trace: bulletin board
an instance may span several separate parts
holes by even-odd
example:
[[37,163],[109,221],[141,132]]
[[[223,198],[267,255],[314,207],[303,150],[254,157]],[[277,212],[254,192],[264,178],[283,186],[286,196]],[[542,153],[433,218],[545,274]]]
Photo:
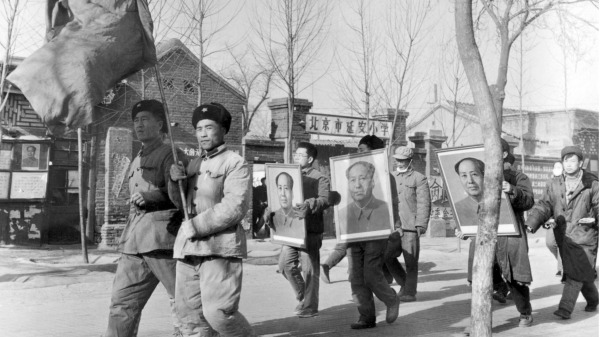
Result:
[[10,199],[40,199],[45,198],[47,185],[48,173],[46,172],[13,172],[12,175]]

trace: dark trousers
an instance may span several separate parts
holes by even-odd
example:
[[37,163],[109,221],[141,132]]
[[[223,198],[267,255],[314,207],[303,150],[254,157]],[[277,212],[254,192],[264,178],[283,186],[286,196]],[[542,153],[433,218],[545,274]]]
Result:
[[513,300],[517,309],[520,314],[525,315],[531,315],[532,309],[530,301],[530,291],[528,285],[523,285],[519,284],[515,281],[506,283],[513,297]]
[[169,295],[173,322],[176,331],[179,327],[179,322],[175,313],[174,305],[175,299],[175,276],[176,260],[172,259],[173,251],[159,251],[151,253],[136,255],[122,254],[119,260],[113,284],[108,324],[104,337],[129,337],[136,336],[142,310],[159,282],[164,285]]
[[[390,273],[399,285],[403,287],[403,293],[411,296],[415,296],[417,292],[418,270],[418,266],[420,247],[420,242],[418,234],[412,231],[404,231],[402,238],[399,233],[395,232],[391,234],[388,240],[385,256],[385,265]],[[398,261],[397,257],[403,254],[406,267],[406,272]]]
[[[295,294],[297,300],[301,302],[299,310],[308,310],[314,312],[318,312],[319,295],[320,257],[319,250],[322,244],[322,234],[308,233],[306,239],[306,248],[304,249],[283,245],[279,259],[279,269],[281,273],[289,282]],[[298,267],[301,263],[301,269]]]
[[387,307],[394,305],[396,301],[396,296],[395,292],[389,285],[384,277],[382,269],[383,261],[387,240],[375,240],[371,241],[359,242],[349,244],[349,278],[353,299],[357,303],[360,316],[359,320],[368,323],[374,323],[376,319],[376,312],[373,294],[384,303]]
[[347,254],[348,244],[346,243],[337,243],[325,262],[324,265],[327,265],[330,269],[337,265],[346,255]]
[[559,303],[559,308],[568,311],[570,314],[573,310],[580,292],[584,297],[588,305],[593,306],[597,306],[599,302],[599,297],[598,290],[595,285],[594,281],[582,282],[576,281],[566,276],[563,289],[563,293],[561,299]]

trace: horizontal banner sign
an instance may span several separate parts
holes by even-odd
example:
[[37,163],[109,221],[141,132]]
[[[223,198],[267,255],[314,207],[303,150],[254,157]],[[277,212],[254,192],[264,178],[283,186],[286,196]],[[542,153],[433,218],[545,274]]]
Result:
[[306,131],[309,133],[331,135],[357,137],[362,137],[369,134],[373,134],[382,139],[389,139],[392,131],[392,122],[388,121],[376,120],[371,119],[367,126],[367,118],[362,118],[344,117],[331,115],[311,114],[306,114]]

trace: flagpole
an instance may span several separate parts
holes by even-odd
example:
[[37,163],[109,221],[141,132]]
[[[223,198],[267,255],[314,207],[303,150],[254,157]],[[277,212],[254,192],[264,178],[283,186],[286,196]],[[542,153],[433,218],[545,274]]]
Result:
[[[177,164],[179,163],[177,153],[174,142],[172,133],[169,110],[166,98],[162,84],[162,81],[159,69],[158,62],[154,67],[157,83],[165,111],[165,115],[167,126],[174,162]],[[189,214],[187,208],[187,203],[182,181],[178,179],[178,185],[181,199],[183,207],[184,217],[187,222],[189,219]],[[183,258],[183,247],[185,244],[186,240],[180,239],[178,234],[174,246],[174,258]]]

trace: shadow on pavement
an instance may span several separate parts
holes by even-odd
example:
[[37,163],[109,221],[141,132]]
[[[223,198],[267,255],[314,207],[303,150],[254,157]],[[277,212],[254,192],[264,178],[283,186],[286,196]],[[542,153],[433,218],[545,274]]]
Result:
[[[445,336],[464,331],[464,327],[452,327],[467,317],[470,304],[469,300],[446,302],[439,306],[419,311],[414,311],[407,315],[401,314],[394,323],[389,324],[382,320],[378,321],[376,329],[352,330],[349,325],[355,322],[359,315],[355,304],[350,303],[332,307],[322,310],[317,317],[300,319],[294,316],[260,322],[253,325],[256,333],[262,336],[306,336],[313,335],[336,336],[394,336],[398,335],[407,336],[436,335]],[[386,307],[376,299],[376,308],[380,316],[385,313]],[[464,316],[455,321],[448,313],[464,311]],[[459,292],[459,289],[451,289],[452,287],[443,292],[450,295]],[[412,304],[401,304],[401,308],[407,306]]]
[[[570,319],[567,320],[561,319],[552,313],[558,308],[558,303],[555,305],[537,309],[533,307],[533,317],[534,319],[533,326],[548,323],[556,323],[566,325],[575,324],[578,322],[598,314],[597,312],[590,313],[584,311],[585,303],[578,303],[573,312]],[[518,326],[519,316],[515,310],[515,317],[510,319],[509,321],[501,325],[495,326],[493,328],[493,333],[499,333],[504,331],[513,329]]]
[[80,265],[72,267],[56,269],[53,266],[52,270],[38,271],[26,272],[22,273],[6,274],[0,276],[0,283],[7,282],[16,282],[25,283],[31,278],[41,276],[64,277],[69,276],[86,274],[92,272],[105,272],[116,273],[117,264],[104,264],[102,265]]

